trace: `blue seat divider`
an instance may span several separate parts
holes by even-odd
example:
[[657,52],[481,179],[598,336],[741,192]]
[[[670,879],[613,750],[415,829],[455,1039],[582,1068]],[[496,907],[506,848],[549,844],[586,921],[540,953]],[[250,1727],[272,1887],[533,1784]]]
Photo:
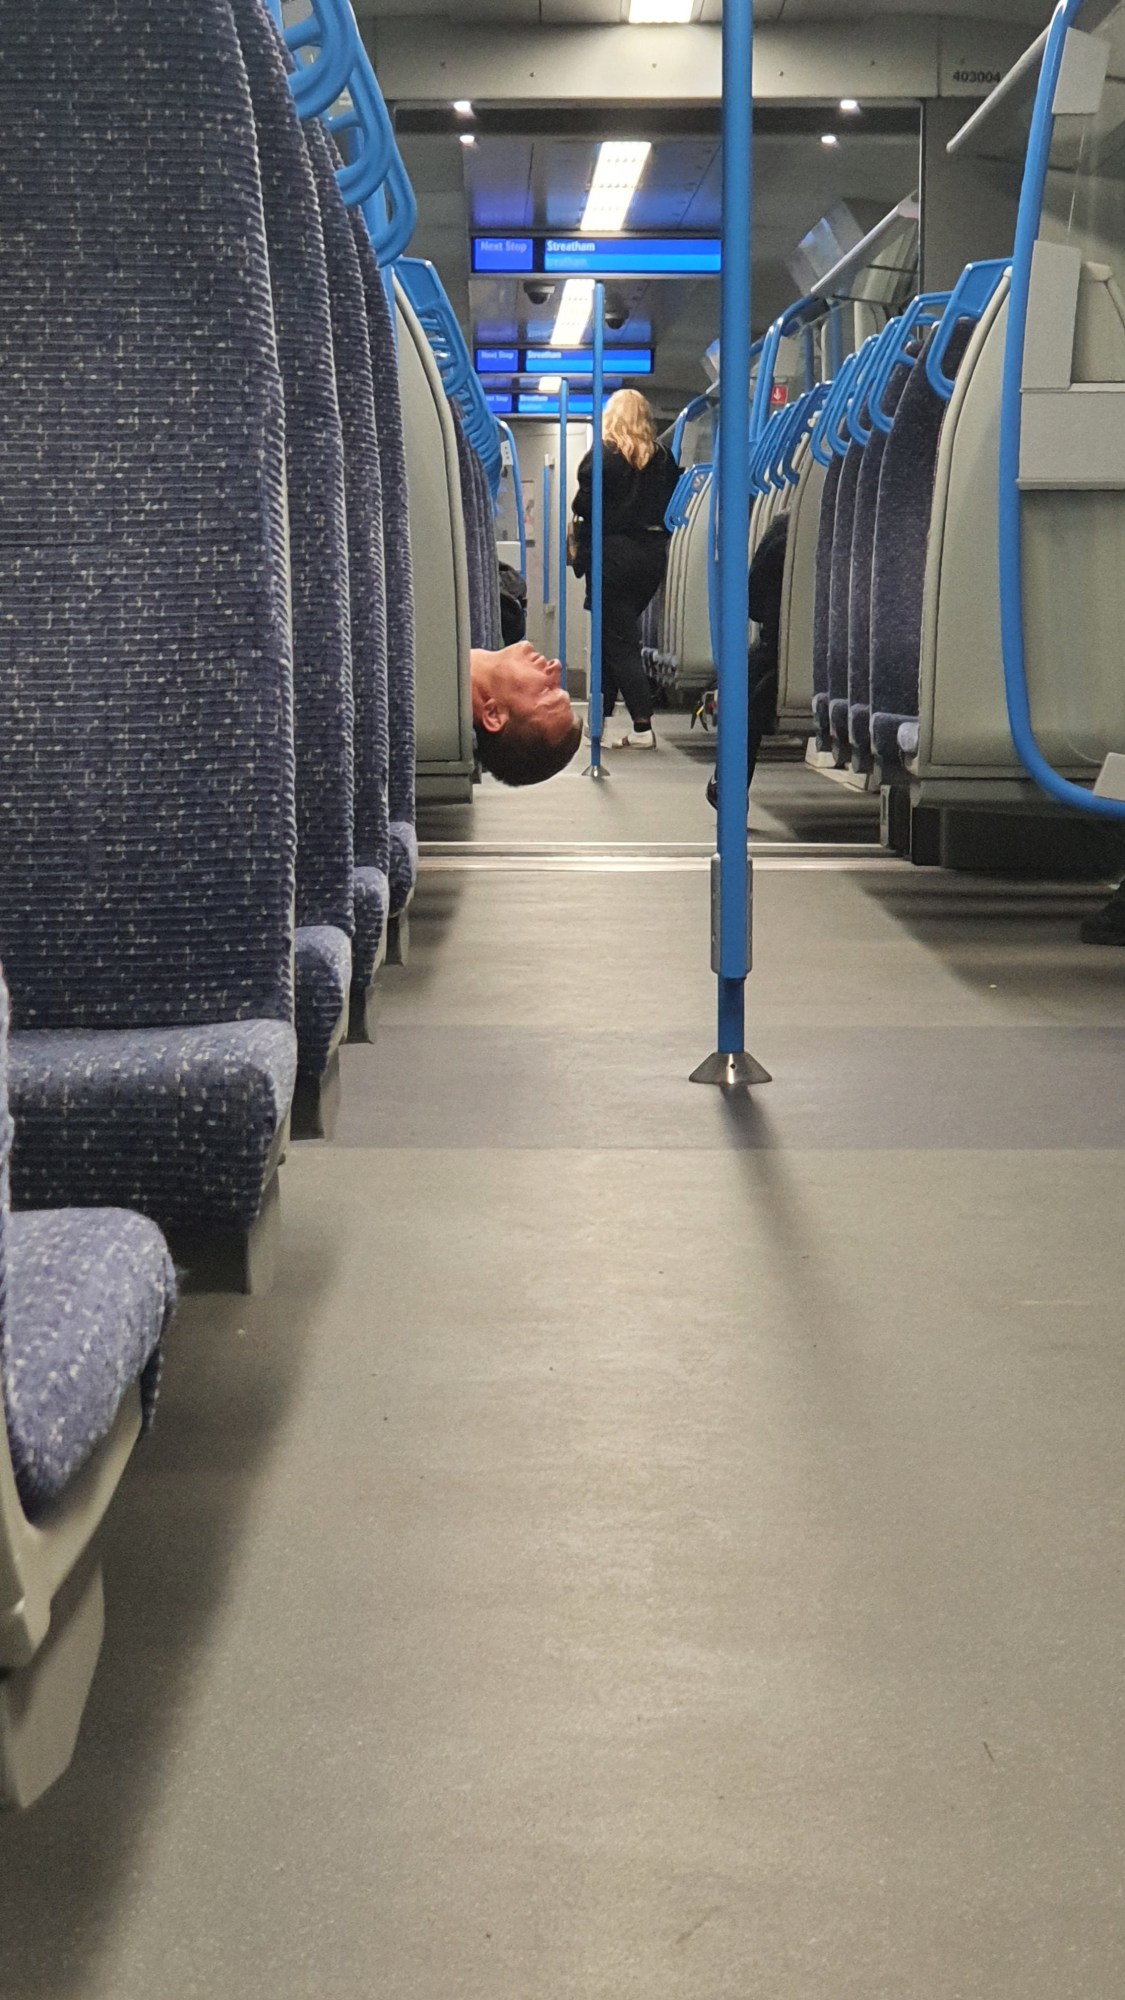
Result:
[[[863,763],[871,754],[870,717],[871,588],[879,483],[888,433],[875,426],[865,447],[857,485],[852,543],[847,660],[847,736],[854,752]],[[883,395],[882,408],[892,419],[910,376],[912,363],[896,365]]]
[[353,925],[353,711],[343,439],[336,388],[326,261],[315,182],[288,78],[288,58],[283,40],[259,0],[231,0],[253,99],[276,330],[284,393],[294,674],[297,833],[295,1000],[298,1054],[298,1131],[322,1129],[311,1103],[347,1030]]
[[397,356],[390,305],[365,222],[353,213],[352,220],[362,272],[367,313],[382,482],[382,510],[388,658],[390,894],[391,916],[398,917],[409,905],[416,883],[418,858],[415,791],[415,651],[414,590],[405,445]]
[[69,1208],[12,1215],[9,1211],[9,1164],[13,1137],[7,1085],[8,994],[0,976],[0,1381],[9,1450],[20,1502],[27,1517],[37,1520],[63,1493],[111,1429],[125,1396],[139,1382],[146,1424],[152,1417],[160,1375],[160,1343],[176,1304],[175,1273],[160,1230],[143,1216],[113,1208],[90,1210]]
[[336,380],[344,443],[354,705],[354,868],[353,1019],[362,1006],[377,970],[385,957],[390,909],[390,844],[388,798],[389,733],[387,687],[387,614],[382,526],[380,453],[375,416],[370,343],[362,274],[353,229],[336,181],[337,155],[319,122],[310,119],[303,127],[316,182],[327,261]]
[[245,72],[228,0],[171,9],[161,0],[29,0],[9,26],[0,78],[0,141],[5,279],[0,295],[0,486],[7,506],[0,552],[0,942],[13,1002],[12,1105],[19,1135],[11,1177],[16,1205],[129,1202],[161,1223],[249,1231],[259,1216],[284,1135],[294,1076],[292,933],[296,846],[283,414],[257,158]]
[[838,492],[844,461],[835,453],[831,453],[823,486],[816,555],[813,645],[813,709],[818,750],[827,751],[830,746],[829,695],[829,645],[833,544]]
[[[927,379],[926,352],[937,331],[932,332],[904,387],[884,451],[876,510],[871,593],[871,743],[874,757],[892,767],[916,749],[925,574],[938,446],[947,403]],[[975,328],[961,321],[944,351],[944,363],[951,379],[956,375]]]

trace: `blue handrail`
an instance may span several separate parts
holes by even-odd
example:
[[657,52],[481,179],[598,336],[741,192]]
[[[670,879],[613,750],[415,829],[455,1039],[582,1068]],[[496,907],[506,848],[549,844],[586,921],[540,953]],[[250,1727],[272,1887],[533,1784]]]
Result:
[[[500,436],[507,444],[511,462],[511,473],[516,510],[518,543],[520,552],[520,571],[526,580],[527,566],[527,533],[523,499],[522,479],[517,445],[514,433],[506,422],[500,421],[497,426]],[[549,563],[549,538],[550,516],[548,508],[544,524],[544,544],[545,550],[544,567],[546,576]]]
[[558,563],[560,580],[557,629],[558,649],[562,672],[562,687],[568,687],[568,594],[569,590],[567,529],[569,508],[568,477],[569,386],[565,376],[561,383],[559,401],[559,538]]
[[[551,523],[552,501],[552,466],[545,459],[542,470],[542,601],[545,609],[551,604]],[[526,568],[525,558],[521,563],[521,570]]]
[[[343,144],[348,156],[336,175],[345,204],[361,208],[378,260],[385,267],[404,253],[417,225],[417,202],[397,144],[390,116],[348,0],[313,0],[314,13],[284,34],[291,51],[316,45],[319,53],[310,66],[297,65],[290,77],[290,89],[302,120],[327,112],[345,96],[348,102],[325,120],[328,128]],[[275,18],[280,24],[281,0],[268,0]]]
[[750,433],[752,441],[759,438],[768,420],[777,359],[782,339],[801,330],[809,313],[821,314],[824,302],[807,295],[790,307],[774,321],[764,338],[760,364],[751,408]]
[[292,93],[302,118],[322,115],[338,99],[346,87],[356,53],[357,28],[349,0],[312,0],[312,11],[308,17],[284,31],[287,44],[294,55],[307,48],[316,48],[316,55],[310,64],[299,61],[290,81]]
[[710,565],[718,602],[716,661],[719,686],[717,853],[717,952],[712,960],[717,977],[717,1054],[746,1056],[745,996],[750,964],[751,879],[746,828],[748,768],[747,561],[750,522],[750,379],[749,330],[752,324],[753,24],[751,0],[725,0],[722,33],[723,115],[721,341],[721,412],[716,428],[711,518],[717,562]]
[[676,420],[673,432],[671,451],[672,457],[679,463],[683,445],[684,435],[688,424],[707,412],[711,405],[710,396],[703,394],[692,400],[680,413]]
[[781,476],[783,483],[793,486],[798,484],[800,476],[795,464],[796,453],[804,439],[809,436],[822,408],[828,392],[828,385],[818,382],[803,400],[805,406],[802,412],[801,422],[794,432],[781,463]]
[[458,403],[470,442],[483,461],[494,500],[498,492],[502,468],[499,425],[486,400],[484,389],[472,366],[472,359],[451,303],[435,268],[427,260],[403,257],[397,263],[397,273],[434,353],[447,395]]
[[1035,738],[1027,680],[1024,626],[1022,509],[1019,483],[1022,429],[1022,387],[1033,257],[1038,237],[1054,128],[1054,104],[1069,30],[1084,0],[1059,0],[1048,34],[1042,62],[1020,199],[1013,256],[1003,372],[999,465],[1000,605],[1006,703],[1014,747],[1030,776],[1046,794],[1063,804],[1109,820],[1125,820],[1125,801],[1103,797],[1061,776],[1048,761]]
[[886,409],[886,395],[896,367],[910,359],[911,345],[925,328],[934,325],[948,306],[951,294],[946,291],[918,295],[899,318],[891,323],[893,334],[881,354],[868,390],[868,412],[874,427],[886,435],[892,430],[894,412]]
[[382,186],[390,169],[395,149],[393,130],[369,61],[357,58],[348,76],[344,106],[325,117],[324,123],[338,143],[348,134],[355,134],[359,142],[348,157],[344,147],[346,163],[336,172],[341,194],[347,206],[361,206]]
[[859,352],[846,357],[836,377],[830,385],[811,439],[811,450],[818,463],[827,468],[830,464],[834,449],[839,449],[832,441],[837,437],[839,423],[859,365]]
[[946,374],[943,364],[956,328],[965,320],[976,324],[983,316],[1009,266],[1010,259],[984,261],[968,265],[954,288],[936,332],[928,346],[926,362],[927,379],[934,390],[944,401],[950,401],[955,387],[955,380]]
[[592,423],[591,531],[590,593],[591,615],[590,677],[588,719],[591,747],[590,774],[596,780],[601,774],[603,715],[604,465],[604,439],[602,418],[604,381],[605,288],[599,281],[594,288],[593,314]]
[[711,474],[711,464],[701,463],[688,468],[682,473],[666,510],[665,524],[670,533],[687,526],[692,501],[703,488]]

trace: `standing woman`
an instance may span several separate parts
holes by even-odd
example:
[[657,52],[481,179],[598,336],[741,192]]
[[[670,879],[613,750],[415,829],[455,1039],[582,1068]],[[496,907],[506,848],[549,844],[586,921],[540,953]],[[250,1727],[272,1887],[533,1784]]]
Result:
[[[633,728],[610,747],[655,749],[651,694],[641,652],[639,621],[665,578],[670,538],[664,517],[681,471],[675,460],[657,441],[653,412],[644,395],[633,389],[622,389],[611,397],[604,411],[603,603],[602,607],[604,715],[608,723],[620,693],[628,709]],[[580,463],[574,507],[575,574],[591,578],[592,451]],[[590,584],[587,580],[587,609],[590,605]]]

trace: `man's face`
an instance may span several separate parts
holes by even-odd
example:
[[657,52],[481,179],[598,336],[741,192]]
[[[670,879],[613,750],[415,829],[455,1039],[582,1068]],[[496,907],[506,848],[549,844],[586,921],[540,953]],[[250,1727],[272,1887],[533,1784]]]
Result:
[[575,727],[575,718],[569,697],[561,685],[561,667],[558,661],[548,661],[525,641],[504,650],[489,663],[489,709],[502,720],[490,724],[488,712],[482,719],[485,726],[501,726],[509,717],[520,731],[533,730],[554,746],[561,743]]

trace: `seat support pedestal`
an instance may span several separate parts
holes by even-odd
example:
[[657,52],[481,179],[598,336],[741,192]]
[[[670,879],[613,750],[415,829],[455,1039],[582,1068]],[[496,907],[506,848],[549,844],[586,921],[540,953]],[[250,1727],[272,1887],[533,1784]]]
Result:
[[34,1803],[65,1771],[72,1759],[104,1632],[104,1601],[100,1563],[88,1552],[59,1591],[52,1607],[51,1624],[45,1640],[28,1666],[0,1675],[0,1807],[26,1808]]

